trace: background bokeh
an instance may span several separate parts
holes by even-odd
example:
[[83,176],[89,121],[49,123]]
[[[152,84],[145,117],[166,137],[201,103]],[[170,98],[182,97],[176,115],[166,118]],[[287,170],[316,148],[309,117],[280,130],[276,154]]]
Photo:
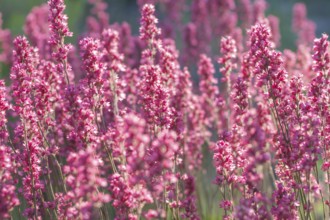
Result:
[[[330,33],[330,27],[329,23],[330,19],[330,0],[267,0],[268,4],[267,14],[272,14],[278,16],[280,19],[281,32],[282,38],[281,47],[293,49],[295,48],[295,37],[291,30],[291,17],[293,4],[297,2],[304,2],[308,9],[308,18],[317,23],[317,36],[323,33]],[[0,0],[0,11],[3,15],[4,27],[11,29],[14,35],[22,34],[22,29],[25,18],[31,9],[35,6],[48,2],[45,0]],[[132,25],[132,29],[136,34],[138,31],[139,13],[136,0],[106,0],[109,3],[110,23],[127,21]],[[85,19],[90,7],[86,0],[66,0],[67,8],[67,13],[69,16],[69,24],[71,29],[75,34],[83,31]],[[75,41],[74,37],[71,41]]]

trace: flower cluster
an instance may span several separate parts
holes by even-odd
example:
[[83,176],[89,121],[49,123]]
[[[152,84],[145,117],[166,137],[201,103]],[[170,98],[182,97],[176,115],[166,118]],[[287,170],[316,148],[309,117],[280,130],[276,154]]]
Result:
[[87,18],[86,27],[76,46],[65,43],[66,38],[73,35],[69,29],[64,0],[49,0],[47,4],[33,8],[26,19],[24,31],[27,36],[16,36],[11,44],[11,31],[3,29],[0,17],[0,65],[7,65],[11,71],[7,85],[0,79],[0,219],[79,219],[83,220],[102,219],[132,220],[145,219],[211,219],[215,217],[225,219],[330,219],[330,84],[329,80],[330,64],[328,35],[324,34],[315,40],[315,26],[307,17],[306,7],[298,2],[293,9],[293,30],[298,37],[296,50],[278,51],[281,40],[278,18],[273,15],[265,16],[267,5],[266,0],[213,0],[177,1],[159,0],[137,0],[141,14],[139,34],[135,35],[128,23],[110,23],[105,0],[89,0],[91,15]]

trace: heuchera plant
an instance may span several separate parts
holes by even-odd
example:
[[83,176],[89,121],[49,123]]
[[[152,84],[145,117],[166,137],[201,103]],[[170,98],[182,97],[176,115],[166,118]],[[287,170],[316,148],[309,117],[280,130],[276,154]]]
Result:
[[[106,3],[101,0],[88,0],[93,9],[86,22],[86,28],[75,45],[68,44],[66,39],[74,35],[69,29],[64,0],[49,0],[47,4],[33,8],[27,17],[24,28],[25,36],[12,37],[10,30],[4,29],[0,18],[0,62],[10,67],[10,84],[0,80],[0,219],[79,219],[83,220],[102,219],[132,220],[143,219],[277,219],[330,219],[330,65],[328,36],[324,34],[315,40],[315,24],[308,19],[305,5],[297,2],[293,9],[292,31],[297,35],[297,50],[280,49],[279,19],[272,15],[266,16],[267,3],[263,0],[197,0],[193,1],[137,0],[141,13],[139,35],[135,37],[128,23],[110,23]],[[157,17],[160,13],[164,19],[159,22]]]

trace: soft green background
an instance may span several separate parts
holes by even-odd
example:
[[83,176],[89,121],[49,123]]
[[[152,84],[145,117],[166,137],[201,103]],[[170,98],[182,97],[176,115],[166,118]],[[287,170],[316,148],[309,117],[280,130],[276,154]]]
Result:
[[[274,14],[280,18],[282,41],[282,48],[287,48],[294,49],[295,45],[294,43],[295,37],[291,31],[291,13],[293,4],[297,2],[303,2],[307,5],[309,18],[317,23],[317,34],[319,37],[322,32],[330,33],[330,27],[329,23],[330,19],[330,0],[305,0],[301,1],[291,0],[268,0],[269,6],[267,12],[269,14]],[[29,11],[35,6],[47,2],[46,0],[0,0],[0,10],[3,14],[4,24],[4,28],[10,28],[14,35],[21,34],[25,18]],[[127,21],[132,24],[132,28],[135,33],[138,29],[139,14],[135,0],[107,0],[109,7],[110,19],[111,23],[116,22]],[[67,8],[67,13],[69,16],[69,22],[70,28],[75,34],[83,31],[85,18],[89,10],[89,5],[87,4],[87,0],[66,0]]]

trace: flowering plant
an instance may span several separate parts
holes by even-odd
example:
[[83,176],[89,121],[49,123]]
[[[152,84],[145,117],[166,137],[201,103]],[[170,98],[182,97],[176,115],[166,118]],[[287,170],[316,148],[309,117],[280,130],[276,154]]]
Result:
[[[128,24],[109,23],[106,3],[101,0],[88,0],[93,7],[91,16],[87,18],[87,28],[76,45],[68,44],[66,39],[74,35],[69,29],[64,0],[49,0],[47,4],[34,8],[27,17],[24,28],[26,36],[17,36],[12,40],[10,31],[3,28],[0,19],[0,40],[2,47],[0,62],[10,66],[10,85],[0,80],[0,219],[134,219],[302,219],[330,219],[330,120],[329,43],[327,34],[315,39],[315,25],[307,18],[305,5],[298,3],[293,8],[293,31],[298,35],[296,51],[278,49],[280,44],[279,21],[277,17],[264,15],[268,4],[263,0],[213,0],[177,1],[155,0],[137,0],[141,14],[139,36],[133,35]],[[157,5],[167,18],[159,22],[157,18]],[[195,69],[199,79],[196,83],[190,78]],[[190,22],[183,22],[183,16],[190,13]],[[219,48],[214,51],[214,44],[219,41]],[[217,71],[214,61],[221,67]]]

